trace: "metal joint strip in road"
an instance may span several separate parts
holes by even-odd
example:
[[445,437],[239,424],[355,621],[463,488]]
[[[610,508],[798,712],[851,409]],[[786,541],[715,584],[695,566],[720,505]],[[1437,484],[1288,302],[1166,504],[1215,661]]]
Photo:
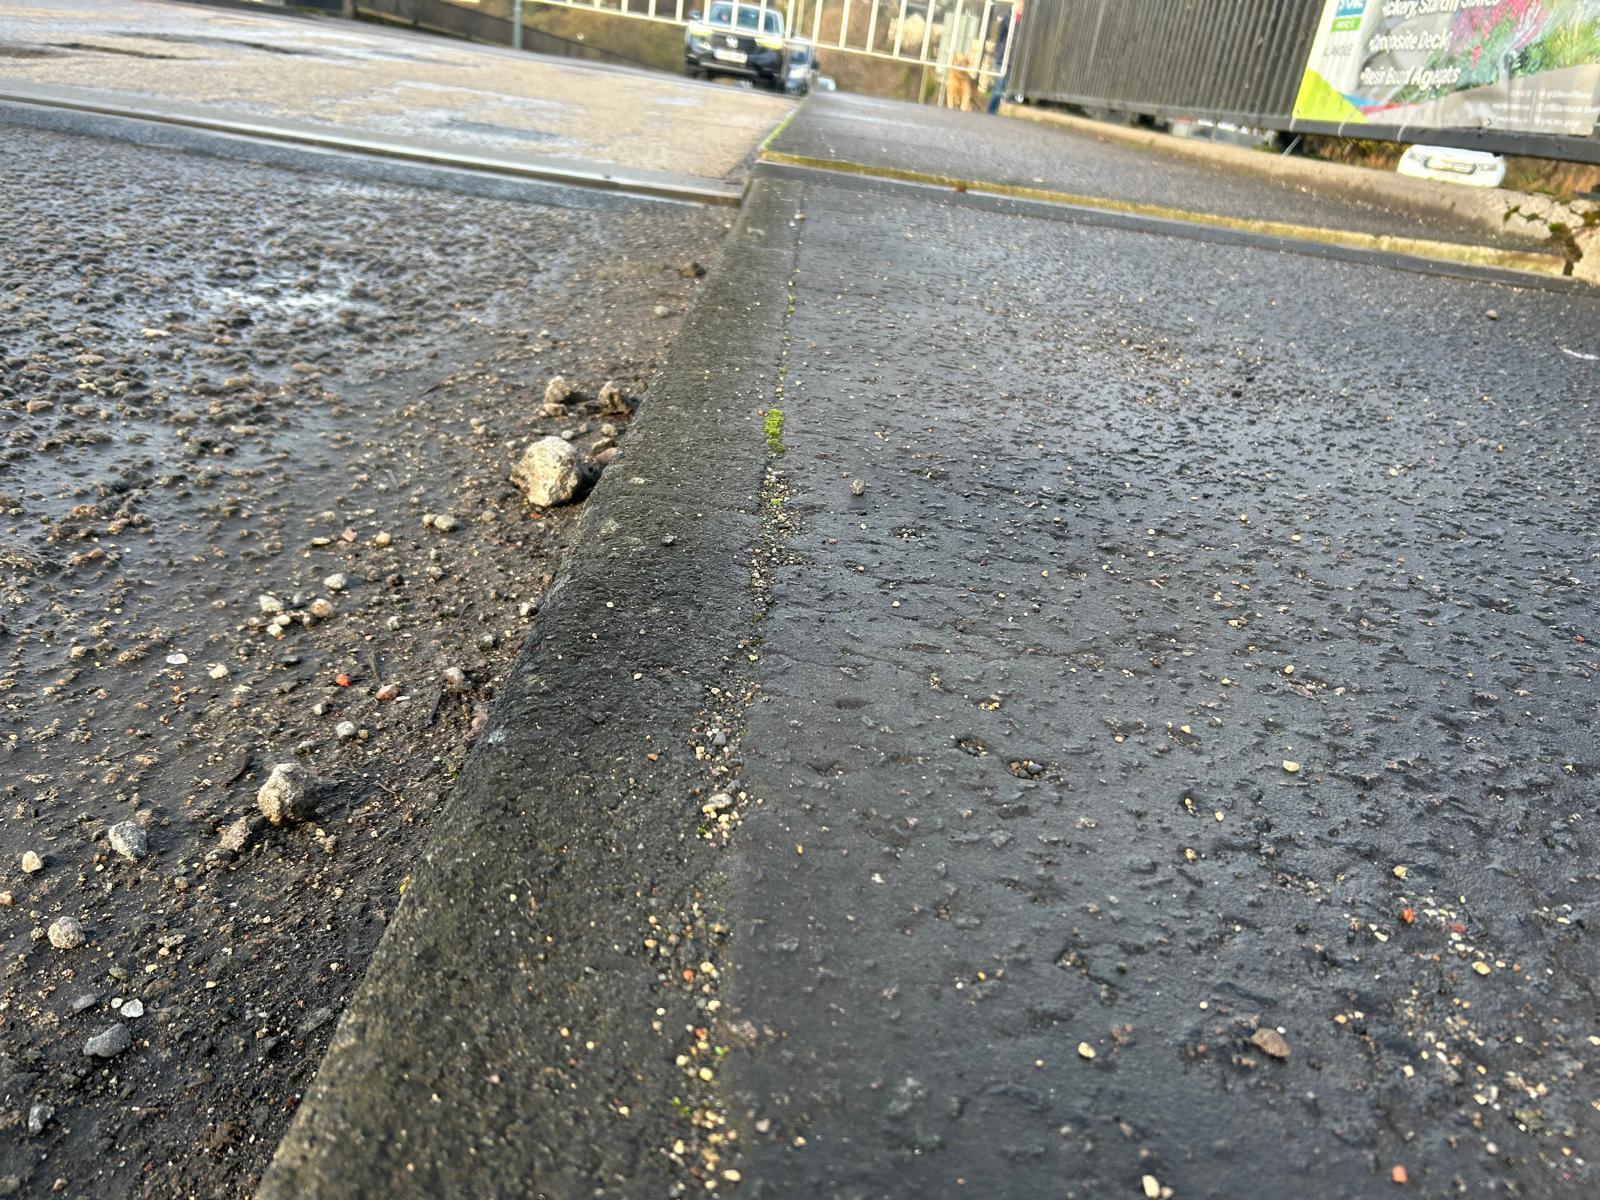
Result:
[[0,102],[191,129],[224,136],[312,147],[321,150],[493,174],[535,182],[557,184],[656,199],[735,207],[742,203],[742,188],[690,177],[566,159],[513,158],[463,152],[443,146],[321,131],[304,125],[233,119],[169,107],[150,107],[89,98],[55,90],[19,88],[13,83],[0,92]]

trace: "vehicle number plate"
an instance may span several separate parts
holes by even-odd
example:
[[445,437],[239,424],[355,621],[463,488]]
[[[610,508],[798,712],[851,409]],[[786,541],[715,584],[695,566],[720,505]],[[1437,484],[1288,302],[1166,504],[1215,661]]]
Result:
[[741,51],[720,49],[714,49],[714,56],[716,60],[736,64],[744,64],[747,60],[747,54]]

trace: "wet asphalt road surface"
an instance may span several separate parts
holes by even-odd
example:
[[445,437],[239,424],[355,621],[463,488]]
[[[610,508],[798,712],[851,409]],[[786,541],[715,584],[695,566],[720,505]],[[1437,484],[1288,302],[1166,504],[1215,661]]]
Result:
[[[605,198],[553,209],[5,130],[28,168],[0,263],[5,504],[6,913],[1,1186],[15,1194],[248,1194],[377,938],[400,908],[307,1109],[323,1160],[289,1158],[273,1195],[550,1195],[1363,1197],[1378,1194],[1584,1197],[1595,1191],[1594,704],[1595,299],[1097,224],[928,192],[757,178],[740,231],[650,394],[664,403],[598,485],[589,517],[528,512],[504,481],[516,451],[535,432],[607,437],[592,391],[609,375],[636,401],[696,284],[677,269],[718,240],[723,215]],[[275,758],[297,755],[330,784],[314,823],[227,840]],[[570,418],[540,419],[535,396],[554,369],[588,390]],[[151,853],[133,864],[108,848],[107,826],[126,818],[145,830]],[[334,613],[268,631],[259,593]],[[84,1056],[84,1040],[120,1019],[130,1042],[108,1060]],[[84,943],[57,947],[46,928],[71,915]],[[278,199],[269,225],[239,195]]]
[[984,210],[962,199],[767,180],[795,211],[796,262],[773,502],[786,514],[741,753],[749,805],[727,862],[729,1055],[719,1069],[741,1138],[746,1194],[764,1197],[1121,1197],[1591,1196],[1596,1191],[1597,899],[1595,803],[1597,397],[1600,300]]
[[[296,171],[7,124],[0,170],[0,795],[0,1195],[250,1196],[403,889],[403,882],[573,537],[579,507],[533,510],[506,480],[519,449],[535,436],[569,434],[586,459],[624,433],[664,347],[700,285],[686,263],[711,257],[728,217],[715,210],[535,187],[524,200],[423,187]],[[275,830],[251,814],[269,766],[295,760],[324,785],[313,821]],[[541,411],[545,382],[560,372],[578,387],[563,417]],[[84,1053],[90,1038],[122,1026],[128,1043],[104,1060]],[[107,832],[127,821],[144,847],[125,858]],[[621,407],[596,397],[607,379],[620,387]]]
[[353,134],[512,158],[580,160],[709,179],[742,181],[754,144],[789,111],[793,102],[783,97],[704,84],[657,72],[530,54],[363,22],[291,17],[261,5],[257,10],[148,0],[55,0],[52,4],[0,7],[0,91],[13,83],[46,90],[65,88],[93,99],[278,124],[324,133]]
[[804,119],[794,122],[773,142],[773,149],[790,153],[999,183],[1050,188],[1081,195],[1159,205],[1188,210],[1370,233],[1533,248],[1539,240],[1514,228],[1491,233],[1452,214],[1405,209],[1334,193],[1315,194],[1299,184],[1231,170],[1225,162],[1211,163],[1095,137],[1068,128],[854,95],[818,94],[807,104]]

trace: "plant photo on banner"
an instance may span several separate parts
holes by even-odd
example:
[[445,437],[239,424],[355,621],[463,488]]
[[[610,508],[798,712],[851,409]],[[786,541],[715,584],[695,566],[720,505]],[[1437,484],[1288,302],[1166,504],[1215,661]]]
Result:
[[1592,132],[1600,115],[1600,0],[1328,0],[1295,105],[1296,120],[1352,125],[1460,127],[1585,136]]

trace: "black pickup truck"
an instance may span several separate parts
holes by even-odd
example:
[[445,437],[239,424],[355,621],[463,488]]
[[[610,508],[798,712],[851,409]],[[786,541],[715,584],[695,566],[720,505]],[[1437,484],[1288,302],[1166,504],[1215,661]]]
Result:
[[790,51],[785,35],[783,14],[775,8],[762,8],[755,4],[718,0],[702,14],[699,10],[691,12],[685,39],[685,69],[690,78],[730,75],[747,78],[774,91],[784,91],[788,82]]

